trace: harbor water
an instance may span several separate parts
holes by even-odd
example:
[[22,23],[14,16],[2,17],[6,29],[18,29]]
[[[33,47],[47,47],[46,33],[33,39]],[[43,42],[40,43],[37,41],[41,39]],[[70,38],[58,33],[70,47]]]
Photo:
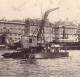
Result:
[[[0,77],[80,77],[80,50],[68,50],[69,52],[69,57],[62,58],[50,59],[39,59],[30,61],[26,60],[16,59],[9,59],[3,58],[1,55],[0,58]],[[7,51],[2,51],[1,49],[0,54],[0,55],[4,52],[5,52]]]

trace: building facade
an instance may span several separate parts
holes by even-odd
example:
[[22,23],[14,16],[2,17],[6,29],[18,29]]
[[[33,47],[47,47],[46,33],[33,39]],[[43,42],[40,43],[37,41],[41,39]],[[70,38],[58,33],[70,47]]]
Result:
[[[16,42],[20,41],[23,35],[28,35],[29,36],[30,35],[37,36],[38,33],[41,25],[41,20],[37,19],[27,19],[23,22],[24,21],[0,21],[0,35],[4,34],[5,32],[7,34],[7,38],[12,41],[15,42]],[[62,39],[60,40],[65,39],[67,39],[71,41],[72,39],[73,43],[75,41],[77,41],[77,37],[78,37],[76,33],[76,29],[77,30],[75,26],[75,24],[69,23],[57,22],[53,24],[51,23],[47,20],[45,24],[44,25],[44,34],[43,34],[45,38],[46,41],[52,41],[56,39]]]
[[[77,42],[78,40],[78,35],[76,34],[77,30],[77,25],[72,22],[66,22],[58,21],[53,24],[51,23],[47,20],[45,24],[44,25],[44,34],[43,34],[45,38],[46,41],[54,41],[57,40],[62,41],[66,42],[64,41],[71,42]],[[30,19],[26,20],[26,25],[27,25],[26,29],[29,31],[27,31],[28,33],[26,34],[33,35],[37,35],[41,25],[42,25],[41,22],[41,20],[33,19]]]
[[14,42],[16,42],[20,40],[22,35],[24,35],[24,31],[25,25],[24,27],[25,23],[21,22],[7,21],[0,21],[0,35],[4,34],[5,32],[6,34],[8,39]]

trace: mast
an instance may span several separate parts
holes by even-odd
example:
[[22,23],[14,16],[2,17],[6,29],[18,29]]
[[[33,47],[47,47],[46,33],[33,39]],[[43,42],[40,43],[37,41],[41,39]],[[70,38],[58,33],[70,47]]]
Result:
[[38,40],[43,41],[41,40],[45,41],[43,33],[44,33],[44,27],[48,16],[50,12],[54,11],[60,8],[58,7],[56,8],[50,9],[45,12],[43,17],[41,21],[41,26],[40,24],[39,30],[37,36],[37,40],[40,41]]
[[63,28],[63,37],[61,38],[66,39],[66,37],[65,26],[61,27]]

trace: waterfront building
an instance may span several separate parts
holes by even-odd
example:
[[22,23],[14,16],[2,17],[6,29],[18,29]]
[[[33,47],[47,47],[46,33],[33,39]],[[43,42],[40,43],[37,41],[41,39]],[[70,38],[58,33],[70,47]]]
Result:
[[[78,42],[78,37],[77,39],[78,35],[76,34],[77,30],[77,25],[72,22],[68,22],[64,21],[66,22],[60,21],[58,21],[53,24],[54,23],[50,23],[47,19],[46,22],[44,25],[44,34],[43,34],[45,38],[46,41],[53,41],[58,40],[63,42],[67,41],[65,42]],[[27,32],[25,33],[28,35],[35,35],[33,36],[37,35],[38,32],[41,25],[41,20],[35,19],[27,19],[26,22],[26,28],[25,28]]]
[[[28,35],[32,36],[30,35],[36,36],[37,35],[41,25],[41,20],[39,19],[26,19],[25,21],[21,21],[17,20],[13,21],[0,21],[0,36],[5,33],[7,34],[7,39],[8,37],[9,41],[16,42],[20,41],[23,35],[25,35],[30,36]],[[76,30],[77,30],[75,24],[71,23],[61,22],[59,21],[54,23],[50,23],[47,19],[46,22],[44,25],[44,36],[46,41],[52,41],[56,39],[59,39],[63,41],[62,39],[67,39],[74,42],[75,41],[77,41],[77,37]]]
[[[59,29],[60,31],[59,30],[60,40],[64,41],[64,42],[66,41],[66,42],[78,42],[77,28],[78,26],[72,22],[63,22],[59,25],[60,26],[60,29]],[[63,40],[63,39],[65,39]],[[63,35],[63,36],[62,35]],[[62,37],[61,36],[62,36]]]
[[24,22],[12,21],[0,21],[0,35],[4,34],[5,32],[6,34],[8,39],[14,42],[16,42],[20,40],[22,35],[24,35],[24,27],[25,23]]

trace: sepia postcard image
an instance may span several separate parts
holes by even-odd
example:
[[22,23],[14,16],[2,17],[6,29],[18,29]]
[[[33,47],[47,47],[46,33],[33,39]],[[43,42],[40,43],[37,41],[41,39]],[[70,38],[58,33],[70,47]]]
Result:
[[80,77],[80,33],[80,0],[0,0],[0,77]]

